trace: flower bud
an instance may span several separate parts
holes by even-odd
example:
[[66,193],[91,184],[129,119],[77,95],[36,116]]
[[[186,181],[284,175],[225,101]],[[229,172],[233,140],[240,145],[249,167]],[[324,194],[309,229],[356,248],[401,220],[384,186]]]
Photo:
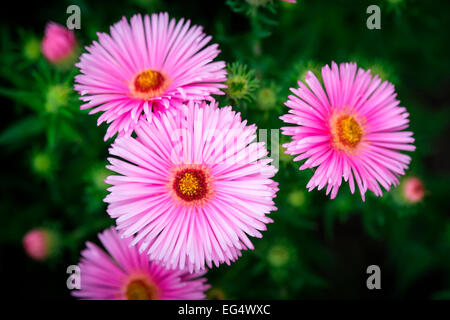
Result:
[[50,113],[54,113],[58,111],[62,107],[68,104],[69,99],[70,95],[71,89],[68,85],[60,84],[55,84],[57,85],[52,85],[48,87],[48,89],[46,93],[45,110]]
[[30,61],[35,61],[39,58],[41,53],[40,42],[36,37],[31,37],[25,41],[23,48],[23,54],[26,59]]
[[43,54],[47,60],[56,65],[63,67],[70,65],[75,62],[77,54],[77,43],[76,38],[73,31],[67,29],[63,26],[53,22],[49,22],[46,27],[44,37],[41,44],[41,49]]
[[50,231],[45,229],[33,229],[26,234],[23,239],[23,244],[25,251],[29,257],[35,260],[41,261],[45,260],[55,251],[56,245],[56,238],[54,234]]
[[425,189],[423,184],[421,180],[416,177],[408,177],[410,178],[406,178],[403,182],[402,191],[404,197],[407,202],[412,203],[416,203],[420,202],[423,198],[425,194]]

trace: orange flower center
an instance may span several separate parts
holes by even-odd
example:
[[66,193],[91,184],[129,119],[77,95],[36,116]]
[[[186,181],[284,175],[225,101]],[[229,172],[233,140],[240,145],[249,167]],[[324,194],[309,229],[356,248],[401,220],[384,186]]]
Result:
[[204,180],[201,174],[197,174],[193,172],[186,172],[180,175],[178,181],[177,187],[179,192],[183,195],[187,197],[195,197],[202,193],[204,188]]
[[361,139],[362,135],[362,130],[360,126],[356,120],[351,116],[341,116],[337,121],[337,134],[340,141],[343,145],[354,148],[358,143]]
[[149,281],[149,279],[139,277],[128,282],[125,289],[125,295],[127,300],[157,300],[159,295],[158,290],[155,284]]
[[212,193],[211,181],[209,172],[205,167],[192,165],[179,168],[175,170],[171,183],[172,190],[177,199],[185,203],[194,204],[199,204],[205,201]]
[[362,140],[364,135],[363,127],[360,121],[352,115],[346,114],[339,114],[333,116],[330,121],[332,137],[333,137],[333,144],[337,149],[345,151],[349,153],[354,153],[357,149],[359,144]]
[[134,97],[144,99],[146,100],[160,95],[165,91],[169,84],[168,78],[161,72],[156,70],[148,69],[137,74],[134,78],[130,86],[131,93]]

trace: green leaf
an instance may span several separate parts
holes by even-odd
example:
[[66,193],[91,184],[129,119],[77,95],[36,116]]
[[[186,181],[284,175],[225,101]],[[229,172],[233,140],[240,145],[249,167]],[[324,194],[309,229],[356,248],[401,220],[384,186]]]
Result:
[[36,135],[42,132],[44,128],[44,122],[41,118],[35,117],[29,117],[21,120],[15,123],[9,127],[0,134],[0,144],[4,145],[7,144],[17,143],[19,140],[23,140],[29,138],[34,135]]
[[39,99],[35,93],[30,91],[20,90],[0,87],[0,94],[25,105],[30,107],[36,111],[40,111],[42,108],[43,104]]

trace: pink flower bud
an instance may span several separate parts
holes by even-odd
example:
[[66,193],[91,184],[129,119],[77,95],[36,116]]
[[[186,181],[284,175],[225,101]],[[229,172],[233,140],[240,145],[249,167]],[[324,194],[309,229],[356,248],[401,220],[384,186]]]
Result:
[[403,185],[403,194],[406,200],[411,203],[415,203],[420,202],[423,198],[425,193],[425,189],[423,184],[421,180],[416,177],[409,177],[404,180]]
[[26,252],[30,257],[36,260],[45,260],[49,256],[50,250],[50,235],[48,231],[43,229],[33,229],[26,234],[23,239],[23,245]]
[[42,51],[47,60],[53,63],[57,64],[71,58],[76,51],[77,43],[76,38],[73,31],[67,29],[63,26],[53,22],[49,22],[46,26],[45,33],[41,46]]

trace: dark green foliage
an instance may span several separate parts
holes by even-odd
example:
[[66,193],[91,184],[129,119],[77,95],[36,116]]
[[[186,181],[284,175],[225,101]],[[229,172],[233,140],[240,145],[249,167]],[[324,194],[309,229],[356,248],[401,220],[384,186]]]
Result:
[[[243,97],[217,96],[221,106],[231,104],[246,119],[264,129],[278,129],[284,124],[278,119],[287,109],[284,104],[291,88],[310,70],[317,74],[323,65],[332,62],[354,61],[395,84],[399,99],[409,112],[417,148],[408,175],[421,178],[427,191],[424,201],[415,206],[402,201],[399,186],[379,199],[369,194],[364,204],[358,194],[351,195],[347,185],[342,186],[336,200],[329,200],[321,190],[308,193],[305,187],[313,171],[298,171],[299,164],[280,151],[280,169],[275,178],[279,183],[280,190],[276,199],[278,210],[271,215],[274,221],[263,234],[263,238],[254,240],[255,250],[247,252],[234,264],[213,269],[208,276],[213,287],[211,298],[339,298],[402,297],[448,299],[450,295],[450,240],[449,169],[450,69],[448,1],[389,1],[299,0],[296,5],[275,0],[259,1],[232,0],[222,1],[173,1],[131,0],[120,4],[109,1],[76,1],[82,11],[82,28],[75,33],[83,46],[96,39],[96,32],[104,32],[124,15],[128,17],[137,12],[148,13],[166,10],[176,18],[186,17],[196,24],[201,24],[223,51],[219,58],[227,62],[232,73],[245,72],[252,86]],[[96,241],[96,234],[113,223],[106,213],[103,199],[107,193],[103,180],[108,174],[105,167],[109,142],[102,141],[107,126],[96,127],[96,117],[79,110],[81,104],[72,88],[77,69],[57,70],[38,53],[38,45],[47,20],[65,23],[67,2],[54,1],[45,5],[37,3],[26,11],[17,4],[1,19],[0,88],[2,119],[0,130],[0,147],[2,151],[0,243],[0,274],[10,276],[15,282],[5,284],[11,297],[27,297],[26,285],[33,283],[33,294],[43,298],[71,298],[65,286],[67,266],[77,263],[85,241]],[[33,262],[23,254],[21,239],[29,229],[45,226],[60,234],[62,248],[57,259],[42,263]],[[382,274],[382,292],[374,293],[366,289],[366,267],[372,264],[380,265]],[[378,3],[382,14],[382,30],[366,29],[366,7]],[[280,144],[289,140],[280,135]]]

